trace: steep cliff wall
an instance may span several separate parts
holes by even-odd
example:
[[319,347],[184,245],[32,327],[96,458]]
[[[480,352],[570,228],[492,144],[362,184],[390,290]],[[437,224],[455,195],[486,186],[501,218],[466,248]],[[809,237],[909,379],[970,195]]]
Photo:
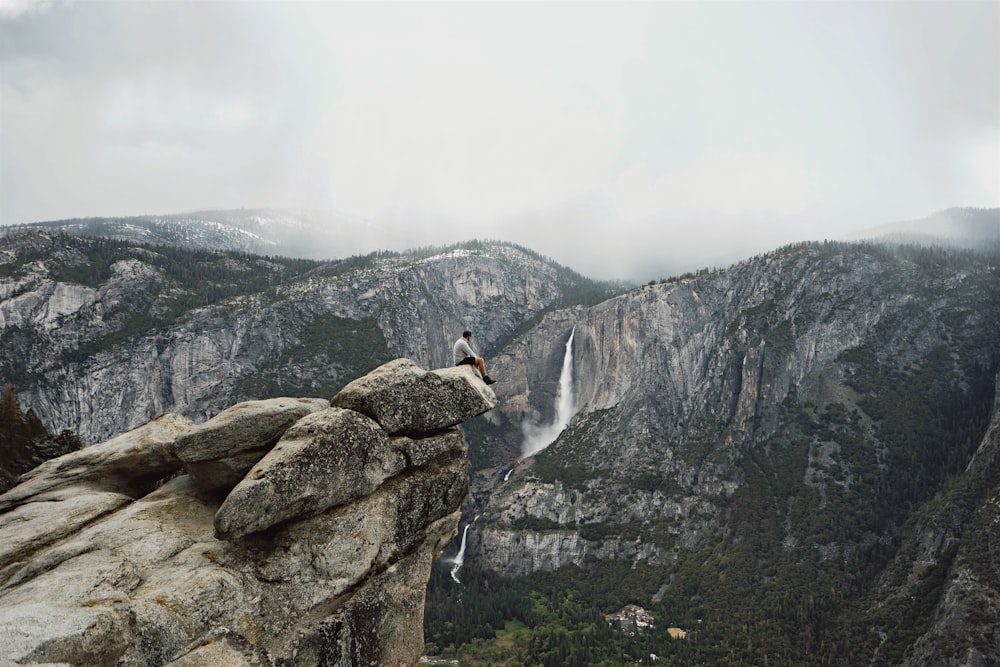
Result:
[[[1000,521],[996,458],[997,378],[1000,356],[1000,278],[995,255],[873,245],[809,244],[780,250],[722,271],[640,288],[594,306],[551,312],[494,359],[499,407],[469,429],[470,439],[494,454],[474,475],[465,558],[466,575],[516,578],[510,586],[547,595],[554,608],[572,602],[552,587],[558,581],[582,607],[638,603],[691,630],[699,661],[754,664],[989,665],[999,657],[996,578],[1000,560],[990,545]],[[565,341],[575,329],[572,365],[578,412],[568,428],[543,452],[518,462],[522,423],[550,423]],[[691,664],[695,651],[660,645],[664,664]],[[628,587],[630,599],[597,588],[610,580]],[[645,586],[627,583],[623,571],[643,572]],[[491,596],[467,596],[469,605],[487,605]],[[448,638],[438,622],[431,636]],[[530,641],[546,641],[540,628]]]
[[0,344],[11,353],[0,360],[0,381],[13,382],[22,398],[52,430],[74,429],[87,444],[103,440],[168,411],[201,421],[238,401],[277,395],[313,395],[330,393],[371,367],[395,357],[411,358],[427,368],[450,365],[451,344],[465,328],[475,329],[477,345],[487,350],[535,315],[560,301],[576,283],[589,282],[570,272],[569,282],[560,275],[563,269],[527,251],[503,244],[472,244],[437,253],[376,256],[323,265],[255,257],[157,250],[68,237],[35,234],[0,237]]
[[[725,534],[724,521],[733,494],[772,460],[802,450],[797,479],[785,494],[818,493],[825,512],[835,510],[826,497],[861,491],[858,480],[894,475],[891,465],[927,455],[913,474],[939,483],[943,477],[930,473],[941,453],[913,454],[897,435],[910,410],[918,421],[931,409],[961,423],[935,447],[953,452],[946,475],[959,472],[973,455],[968,437],[983,425],[1000,353],[994,332],[1000,320],[1000,282],[987,261],[956,268],[871,247],[830,245],[789,249],[694,279],[647,286],[589,308],[554,311],[494,360],[501,403],[482,435],[498,454],[491,466],[474,478],[474,491],[484,515],[470,535],[469,558],[485,567],[513,575],[604,556],[668,563],[705,536]],[[573,368],[578,414],[570,426],[546,452],[519,464],[504,482],[518,447],[521,423],[550,420],[562,346],[575,326]],[[640,547],[610,524],[646,526]],[[914,394],[891,403],[901,392],[883,384],[890,376]],[[552,534],[534,535],[524,527],[550,521]],[[905,519],[900,517],[874,532],[883,538]],[[599,526],[583,533],[605,535],[599,541],[565,533]],[[791,528],[789,544],[813,541]],[[969,411],[961,418],[951,413],[961,404]],[[784,515],[788,503],[777,499]]]
[[496,398],[471,367],[425,372],[409,360],[395,360],[347,386],[331,400],[282,398],[238,404],[200,425],[171,413],[111,440],[44,463],[0,498],[0,662],[17,664],[156,665],[189,666],[246,665],[414,665],[422,654],[422,607],[431,563],[456,533],[460,506],[468,490],[468,461],[458,423],[492,409]]

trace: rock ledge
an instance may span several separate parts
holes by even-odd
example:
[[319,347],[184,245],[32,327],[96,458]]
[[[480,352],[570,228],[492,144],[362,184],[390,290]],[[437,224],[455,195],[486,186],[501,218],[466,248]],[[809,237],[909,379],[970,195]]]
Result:
[[348,386],[332,400],[283,398],[239,404],[200,425],[169,414],[109,441],[47,462],[29,473],[0,500],[0,665],[46,664],[211,666],[222,665],[415,665],[422,652],[422,610],[431,563],[456,534],[460,506],[468,491],[468,464],[462,435],[454,426],[494,407],[496,398],[473,372],[424,371],[408,360],[396,360]]

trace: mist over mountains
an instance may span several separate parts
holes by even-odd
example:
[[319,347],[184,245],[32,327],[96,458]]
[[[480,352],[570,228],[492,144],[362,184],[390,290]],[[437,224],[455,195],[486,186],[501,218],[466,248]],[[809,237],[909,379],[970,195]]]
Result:
[[[285,256],[274,237],[266,257],[227,244],[265,236],[270,223],[226,225],[222,215],[192,226],[189,246],[157,239],[186,227],[178,221],[112,223],[107,238],[61,227],[8,229],[0,244],[0,375],[50,429],[71,428],[90,444],[170,411],[200,422],[242,399],[324,396],[386,360],[406,356],[426,368],[450,365],[450,344],[463,329],[470,328],[494,378],[498,407],[464,426],[472,469],[461,534],[468,536],[460,585],[443,570],[429,591],[426,631],[430,648],[481,665],[491,650],[522,664],[633,664],[655,652],[664,664],[990,665],[1000,657],[1000,562],[992,545],[1000,543],[1000,411],[996,397],[1000,352],[1000,255],[994,243],[1000,210],[957,209],[928,217],[922,235],[952,224],[971,246],[885,242],[810,242],[784,246],[726,267],[635,285],[594,281],[520,245],[478,241],[403,253],[379,252],[323,262]],[[534,456],[522,459],[525,425],[553,423],[565,366],[572,372],[573,418],[555,441]],[[630,636],[610,632],[602,618],[631,602],[653,610],[660,632]],[[662,632],[668,625],[686,628],[689,639],[677,643]],[[202,242],[227,248],[191,248]]]
[[276,255],[314,259],[330,259],[373,251],[380,231],[360,220],[303,209],[232,209],[161,215],[81,218],[30,223],[0,229],[0,233],[18,230],[43,230],[136,242],[160,244],[197,249],[230,250],[262,255]]
[[1000,242],[1000,213],[997,209],[953,208],[937,212],[923,219],[890,223],[850,235],[844,240],[858,240],[867,239],[889,242],[971,248],[994,246]]
[[[231,209],[164,215],[84,218],[36,222],[0,228],[0,234],[32,229],[192,248],[225,250],[319,260],[340,259],[379,250],[400,252],[419,247],[441,245],[441,234],[428,235],[421,224],[399,220],[390,226],[346,215],[303,209]],[[722,243],[696,243],[689,239],[637,239],[624,262],[619,256],[621,249],[606,248],[604,252],[587,251],[578,238],[566,238],[545,253],[593,278],[621,278],[644,282],[711,266],[720,268],[745,258],[748,252],[763,252],[783,242],[814,240],[768,233],[747,246],[729,247]],[[874,239],[893,242],[974,247],[1000,242],[1000,209],[953,208],[916,220],[891,223],[843,235],[830,235],[821,238],[848,240]],[[458,228],[445,245],[465,240]],[[513,236],[531,238],[533,231],[512,229]],[[518,244],[542,250],[519,238],[508,238]],[[602,258],[611,268],[601,267]]]

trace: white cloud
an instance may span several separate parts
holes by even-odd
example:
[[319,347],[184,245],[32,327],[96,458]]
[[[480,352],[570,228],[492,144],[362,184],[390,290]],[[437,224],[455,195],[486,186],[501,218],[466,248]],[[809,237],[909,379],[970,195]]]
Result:
[[1000,127],[995,127],[990,131],[984,132],[967,141],[965,155],[965,170],[970,185],[967,204],[986,207],[995,206],[1000,199]]
[[10,20],[18,18],[26,14],[37,13],[46,11],[56,4],[54,0],[0,0],[0,20]]
[[98,3],[24,4],[7,0],[0,28],[0,223],[85,215],[121,215],[221,207],[281,206],[326,208],[375,220],[389,237],[379,245],[437,242],[487,236],[517,241],[568,262],[627,261],[629,254],[702,257],[720,246],[836,235],[833,226],[918,217],[949,205],[999,205],[1000,5],[993,3],[882,4],[552,3]]
[[610,191],[617,217],[626,221],[641,221],[672,210],[684,211],[690,214],[705,213],[716,219],[723,216],[738,216],[756,218],[771,215],[786,217],[800,215],[816,202],[817,195],[802,161],[789,153],[739,153],[716,148],[710,148],[694,161],[678,170],[654,172],[645,164],[634,164],[624,171],[613,181]]
[[[332,200],[372,217],[395,205],[448,219],[485,222],[560,202],[599,186],[621,151],[621,130],[615,119],[584,113],[567,113],[554,99],[500,77],[444,76],[354,98],[333,101],[328,115],[310,142],[312,160],[327,170]],[[467,82],[456,88],[455,81]]]

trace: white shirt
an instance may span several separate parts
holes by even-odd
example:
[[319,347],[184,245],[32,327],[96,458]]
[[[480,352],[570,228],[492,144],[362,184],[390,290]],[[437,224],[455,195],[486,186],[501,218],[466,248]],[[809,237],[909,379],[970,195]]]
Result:
[[468,356],[477,357],[479,356],[471,347],[469,343],[464,337],[460,337],[455,343],[453,348],[454,362],[456,365]]

